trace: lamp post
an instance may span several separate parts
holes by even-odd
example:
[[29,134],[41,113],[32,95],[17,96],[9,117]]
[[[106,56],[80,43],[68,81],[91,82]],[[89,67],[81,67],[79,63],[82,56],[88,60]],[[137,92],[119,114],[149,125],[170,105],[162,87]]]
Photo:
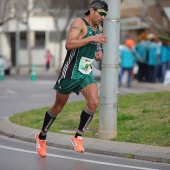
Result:
[[117,136],[117,122],[118,100],[118,94],[119,96],[118,88],[118,84],[119,62],[119,58],[118,54],[119,50],[120,24],[120,0],[105,0],[108,4],[109,9],[108,14],[105,19],[103,23],[103,33],[107,38],[107,42],[103,47],[103,56],[101,68],[101,76],[100,97],[100,102],[99,123],[99,137],[107,139],[108,138],[113,138]]

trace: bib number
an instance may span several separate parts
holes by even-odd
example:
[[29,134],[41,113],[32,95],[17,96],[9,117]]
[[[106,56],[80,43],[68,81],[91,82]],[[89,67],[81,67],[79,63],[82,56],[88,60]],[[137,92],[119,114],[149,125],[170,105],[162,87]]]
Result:
[[82,57],[79,64],[79,71],[84,74],[89,74],[92,70],[91,64],[93,61],[93,59],[90,59],[86,57]]

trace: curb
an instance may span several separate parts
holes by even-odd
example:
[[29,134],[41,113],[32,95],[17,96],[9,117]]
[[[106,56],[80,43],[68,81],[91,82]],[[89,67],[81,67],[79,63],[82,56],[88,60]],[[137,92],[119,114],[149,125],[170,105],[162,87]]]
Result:
[[[144,160],[148,161],[166,163],[170,163],[170,147],[162,147],[149,145],[139,144],[121,142],[98,139],[96,139],[88,138],[84,137],[84,147],[86,151],[86,152],[90,152],[92,153],[108,155],[126,158]],[[35,133],[40,130],[24,127],[10,122],[8,118],[4,118],[6,119],[0,119],[0,134],[3,135],[13,138],[29,142],[35,143]],[[70,143],[71,135],[67,135],[63,134],[49,132],[48,135],[47,146],[52,146],[60,148],[69,149],[73,150],[73,146]]]

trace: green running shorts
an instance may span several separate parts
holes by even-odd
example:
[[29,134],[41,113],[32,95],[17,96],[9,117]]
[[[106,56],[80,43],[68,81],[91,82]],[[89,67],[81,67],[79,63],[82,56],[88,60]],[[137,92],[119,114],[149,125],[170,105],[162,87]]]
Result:
[[87,86],[87,85],[92,84],[96,84],[96,82],[93,75],[86,75],[82,78],[78,79],[72,79],[62,78],[58,80],[57,81],[53,88],[53,89],[58,90],[59,93],[64,94],[69,94],[73,92],[77,94],[78,95],[80,90]]

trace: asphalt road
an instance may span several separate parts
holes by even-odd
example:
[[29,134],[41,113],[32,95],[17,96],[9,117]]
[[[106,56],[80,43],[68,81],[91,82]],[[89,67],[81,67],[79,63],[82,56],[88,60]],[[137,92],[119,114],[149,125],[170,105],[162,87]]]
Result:
[[0,135],[0,159],[1,157],[0,165],[0,169],[3,170],[59,170],[113,170],[169,170],[170,165],[166,164],[158,163],[129,159],[111,156],[95,154],[84,152],[86,153],[78,153],[74,151],[65,149],[61,149],[53,147],[47,147],[48,151],[47,157],[44,158],[39,156],[35,151],[35,144],[16,140],[17,139],[11,139]]
[[[56,80],[56,76],[39,76],[35,82],[31,81],[30,77],[22,75],[23,76],[6,76],[4,81],[0,81],[0,109],[1,109],[0,113],[0,117],[8,117],[16,113],[17,113],[29,110],[43,107],[47,106],[51,107],[55,99],[55,90],[52,89],[54,85]],[[77,96],[76,94],[71,94],[68,102],[83,100],[84,100],[83,96],[81,95]]]

